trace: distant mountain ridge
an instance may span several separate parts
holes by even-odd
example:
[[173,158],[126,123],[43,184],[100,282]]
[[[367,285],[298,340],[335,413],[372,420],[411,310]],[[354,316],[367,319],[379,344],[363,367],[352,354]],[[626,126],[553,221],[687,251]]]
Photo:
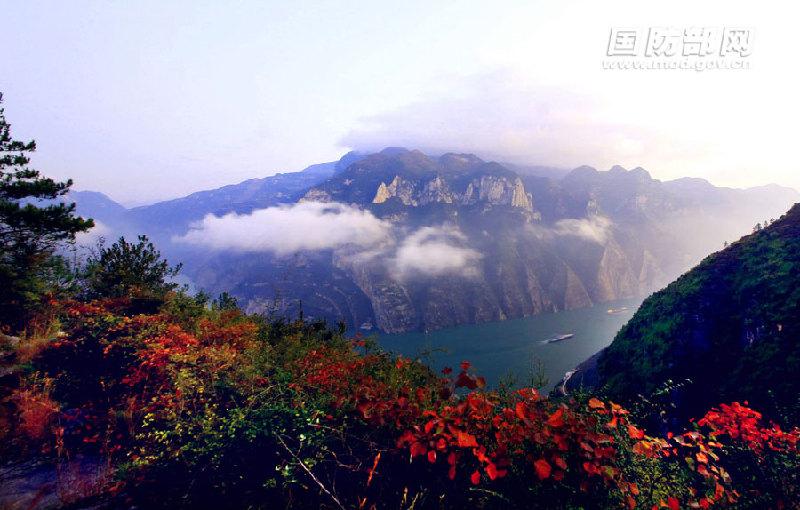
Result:
[[[629,171],[617,166],[605,172],[585,166],[566,172],[544,167],[512,168],[467,154],[446,154],[435,157],[402,148],[388,148],[375,154],[348,154],[340,161],[314,165],[301,172],[280,174],[120,212],[109,204],[76,196],[80,213],[96,217],[115,231],[130,234],[146,231],[170,257],[184,261],[187,275],[200,287],[213,292],[232,291],[250,311],[297,310],[301,302],[304,314],[392,332],[437,328],[581,307],[610,300],[648,295],[756,222],[780,214],[800,198],[796,191],[778,187],[741,190],[718,188],[697,178],[660,182],[640,167]],[[173,242],[208,215],[245,214],[271,207],[312,202],[351,204],[375,217],[390,232],[387,244],[369,257],[360,256],[352,246],[278,256],[272,252],[213,250]],[[469,261],[468,267],[423,276],[416,274],[399,276],[397,260],[411,249],[445,248]]]
[[300,194],[310,187],[325,181],[351,164],[360,159],[360,155],[350,152],[338,161],[311,165],[300,172],[279,173],[270,177],[251,179],[235,184],[211,190],[193,193],[185,197],[130,209],[130,219],[134,224],[142,227],[156,225],[166,233],[173,234],[178,230],[185,229],[192,222],[202,219],[206,214],[220,215],[231,212],[244,213],[282,203],[295,201]]

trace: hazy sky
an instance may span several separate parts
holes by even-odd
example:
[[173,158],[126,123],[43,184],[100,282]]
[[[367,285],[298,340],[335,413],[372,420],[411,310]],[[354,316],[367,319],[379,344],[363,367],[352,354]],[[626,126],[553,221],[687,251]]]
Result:
[[[545,165],[644,166],[656,177],[700,176],[722,185],[747,186],[774,182],[800,188],[800,159],[795,155],[800,114],[797,23],[800,16],[791,2],[505,2],[121,2],[45,2],[0,0],[0,91],[5,92],[6,113],[18,138],[35,138],[40,146],[33,165],[50,176],[75,178],[78,189],[97,189],[126,204],[142,203],[335,159],[348,150],[400,145],[435,150],[473,151],[486,157]],[[749,70],[603,70],[611,26],[753,27],[754,41]]]

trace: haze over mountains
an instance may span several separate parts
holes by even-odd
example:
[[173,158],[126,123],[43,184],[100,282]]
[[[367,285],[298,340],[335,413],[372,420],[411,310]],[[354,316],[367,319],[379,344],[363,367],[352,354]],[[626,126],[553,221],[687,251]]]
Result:
[[231,291],[249,311],[303,312],[308,316],[345,321],[348,325],[392,332],[436,328],[582,307],[617,299],[645,296],[662,287],[715,250],[749,232],[755,223],[782,215],[800,196],[796,191],[774,185],[744,190],[716,187],[701,179],[654,180],[645,169],[614,167],[606,172],[583,166],[570,171],[540,167],[523,167],[487,162],[471,154],[447,154],[436,157],[401,148],[389,148],[374,154],[348,154],[339,161],[314,165],[301,172],[280,174],[128,210],[96,192],[72,192],[80,213],[100,221],[100,235],[148,233],[172,260],[185,262],[185,272],[195,285],[212,293]]

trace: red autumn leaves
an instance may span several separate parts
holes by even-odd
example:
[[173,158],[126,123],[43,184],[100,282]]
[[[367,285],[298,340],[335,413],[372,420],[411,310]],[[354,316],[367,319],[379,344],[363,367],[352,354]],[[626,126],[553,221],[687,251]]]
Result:
[[[445,465],[448,479],[458,481],[459,473],[473,485],[495,481],[508,475],[510,469],[529,469],[537,481],[562,482],[567,476],[582,477],[580,487],[586,491],[593,480],[616,487],[624,496],[630,509],[635,507],[639,488],[623,476],[618,466],[620,448],[632,448],[633,452],[644,456],[681,459],[686,452],[690,453],[700,479],[700,490],[691,486],[686,504],[703,508],[725,499],[733,501],[736,494],[724,487],[731,481],[724,469],[715,462],[720,458],[711,450],[721,445],[694,431],[678,435],[669,434],[666,439],[649,438],[644,431],[628,421],[628,412],[618,405],[591,398],[583,408],[553,402],[540,396],[534,389],[520,389],[509,403],[500,399],[495,392],[478,391],[485,386],[485,380],[470,373],[470,363],[462,363],[458,374],[439,385],[436,391],[412,392],[406,389],[398,392],[365,376],[356,375],[380,358],[362,358],[352,360],[346,366],[330,365],[329,380],[320,386],[341,390],[338,385],[345,371],[357,383],[348,387],[346,400],[357,399],[356,408],[369,423],[394,426],[401,432],[395,446],[407,452],[412,462],[422,460],[433,466]],[[754,447],[797,444],[797,436],[774,428],[768,432],[753,425],[753,418],[761,418],[756,412],[734,404],[711,412],[700,422],[701,426],[715,428],[714,432],[745,440]],[[663,501],[663,507],[670,508],[681,505],[679,498],[672,496]],[[311,353],[311,358],[323,364],[332,362],[330,356]],[[447,388],[448,380],[451,387],[472,390],[459,398]],[[401,358],[394,365],[399,370],[407,370],[411,364]],[[703,480],[709,480],[713,489],[707,494],[702,492]],[[320,384],[321,378],[312,376],[310,380]],[[444,369],[443,374],[449,376],[452,370]]]
[[762,427],[760,423],[762,419],[761,413],[747,407],[737,402],[730,404],[721,404],[719,408],[713,408],[699,421],[697,425],[710,428],[715,436],[726,436],[746,444],[748,448],[756,452],[763,452],[766,448],[775,451],[797,450],[800,439],[800,430],[796,429],[788,432],[784,431],[778,426],[773,424],[769,427]]
[[[623,463],[632,456],[689,465],[687,486],[660,501],[656,508],[705,507],[737,498],[720,460],[723,440],[745,446],[754,452],[796,451],[800,432],[761,425],[761,414],[738,403],[713,408],[688,432],[652,438],[630,421],[629,413],[617,404],[590,397],[585,403],[572,400],[556,401],[541,397],[535,389],[525,388],[506,396],[485,389],[485,380],[471,372],[471,364],[462,362],[457,373],[445,368],[442,378],[410,359],[369,351],[363,355],[364,340],[353,341],[354,350],[346,341],[322,341],[304,345],[289,338],[290,352],[284,366],[289,407],[313,406],[322,423],[320,429],[344,431],[373,446],[357,463],[367,486],[377,493],[398,464],[420,466],[449,491],[484,484],[501,487],[504,482],[520,480],[591,492],[591,488],[604,487],[618,495],[632,509],[640,500],[638,487],[626,474]],[[113,396],[109,404],[135,418],[147,412],[162,416],[201,409],[219,374],[246,361],[243,351],[256,343],[257,326],[236,313],[201,319],[190,327],[164,314],[125,316],[110,305],[77,303],[66,308],[72,330],[49,348],[78,352],[76,345],[90,337],[98,340],[104,360],[129,359],[119,377],[104,378],[103,391]],[[61,412],[54,403],[35,396],[19,402],[32,432]],[[243,395],[277,383],[271,374],[256,371],[231,374],[230,381]],[[93,434],[81,433],[92,442],[100,430],[110,429],[100,414],[92,420]],[[187,373],[210,384],[182,387],[177,380]]]
[[[490,481],[505,477],[512,463],[522,461],[530,466],[538,480],[563,480],[569,468],[567,457],[574,458],[576,469],[589,478],[595,477],[619,484],[627,491],[628,486],[613,463],[616,454],[615,439],[607,430],[626,420],[627,412],[620,407],[592,399],[588,405],[590,412],[578,412],[544,399],[533,389],[524,389],[517,392],[512,406],[504,406],[495,393],[474,391],[455,399],[447,384],[454,388],[478,389],[485,385],[485,381],[469,372],[471,365],[467,362],[462,363],[460,372],[451,380],[443,380],[431,390],[419,388],[411,392],[407,386],[395,387],[373,377],[369,370],[380,362],[380,355],[342,355],[330,349],[311,351],[296,363],[298,378],[306,390],[330,393],[335,407],[353,406],[363,420],[378,426],[391,425],[401,431],[396,446],[407,451],[412,461],[421,458],[430,464],[446,463],[448,479],[455,480],[461,470],[476,485],[484,475]],[[393,364],[397,371],[411,370],[409,361],[399,357]],[[600,423],[605,414],[608,423]]]
[[543,459],[539,459],[534,462],[534,467],[537,475],[540,480],[544,480],[550,477],[552,470],[551,466],[547,461]]

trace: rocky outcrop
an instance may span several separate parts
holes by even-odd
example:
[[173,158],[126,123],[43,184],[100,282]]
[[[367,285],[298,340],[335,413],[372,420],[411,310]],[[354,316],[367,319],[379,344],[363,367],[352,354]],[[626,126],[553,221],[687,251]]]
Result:
[[609,240],[604,248],[602,257],[599,264],[593,293],[595,302],[601,302],[637,296],[640,290],[638,280],[634,274],[631,262],[620,246],[613,240]]
[[[470,181],[463,192],[454,192],[446,179],[438,175],[429,180],[412,180],[396,174],[389,183],[381,182],[376,190],[372,200],[372,204],[382,204],[395,197],[404,205],[414,207],[437,203],[472,205],[479,203],[484,203],[490,205],[507,205],[533,212],[533,200],[530,194],[526,192],[523,182],[519,177],[512,179],[490,175],[482,176]],[[326,196],[321,194],[313,194],[309,192],[305,198],[310,200],[317,196]]]
[[512,179],[491,175],[485,175],[470,181],[460,200],[461,204],[472,205],[479,202],[483,202],[493,205],[508,205],[521,208],[529,211],[533,210],[533,199],[525,190],[523,182],[519,177]]
[[392,197],[392,195],[388,188],[386,184],[382,182],[376,192],[375,196],[372,201],[373,204],[381,204],[385,202]]
[[419,200],[421,204],[438,203],[445,203],[449,204],[454,202],[454,196],[445,180],[441,177],[437,175],[434,179],[426,183],[421,192]]
[[566,269],[565,279],[564,297],[563,301],[564,305],[564,309],[573,309],[591,306],[593,303],[585,287],[573,269],[567,266]]
[[521,179],[517,178],[515,181],[511,204],[514,207],[519,207],[528,210],[533,210],[533,203],[532,196],[526,192]]
[[657,289],[662,287],[668,283],[668,279],[666,275],[659,265],[658,261],[648,249],[644,249],[643,252],[641,268],[639,272],[638,281],[638,289]]

